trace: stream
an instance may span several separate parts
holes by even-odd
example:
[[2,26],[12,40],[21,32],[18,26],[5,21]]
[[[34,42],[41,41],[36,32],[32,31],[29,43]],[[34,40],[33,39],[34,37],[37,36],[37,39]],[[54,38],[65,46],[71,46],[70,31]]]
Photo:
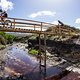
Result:
[[[29,54],[28,56],[28,49],[25,49],[24,47],[26,46],[24,44],[20,45],[22,44],[17,44],[15,45],[10,46],[10,47],[6,54],[6,58],[5,71],[5,75],[18,75],[25,74],[31,71],[37,66],[38,66],[38,63],[36,59],[34,58],[33,60]],[[21,48],[22,46],[23,48]],[[19,45],[19,46],[18,47],[18,45]]]

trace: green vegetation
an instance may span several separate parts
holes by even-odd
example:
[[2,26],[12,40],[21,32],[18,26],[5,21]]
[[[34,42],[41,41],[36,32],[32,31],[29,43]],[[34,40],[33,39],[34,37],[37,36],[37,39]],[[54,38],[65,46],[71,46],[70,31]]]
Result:
[[5,48],[5,45],[1,45],[0,43],[0,50]]
[[[64,26],[61,26],[61,25],[55,25],[55,26],[52,26],[47,29],[46,32],[52,32],[57,34],[59,33],[59,29],[60,29],[60,31],[62,31],[63,34],[72,34],[73,35],[73,34],[77,34],[80,33],[80,30],[74,27],[71,27],[72,26],[66,25],[64,24]],[[60,28],[59,28],[60,27]]]
[[[1,38],[1,42],[0,43],[4,42],[7,43],[12,43],[15,38],[13,35],[8,34],[4,32],[0,32],[0,37],[1,35],[0,39]],[[3,37],[5,40],[2,39]]]
[[15,37],[9,34],[5,34],[4,36],[7,41],[7,43],[13,43],[13,41]]
[[0,44],[5,45],[6,45],[6,41],[4,37],[1,35],[0,36]]
[[34,55],[36,55],[40,52],[38,50],[32,49],[29,51],[29,54]]
[[[47,29],[46,32],[53,32],[55,34],[53,35],[48,35],[48,39],[53,40],[60,41],[64,41],[70,38],[79,34],[80,34],[80,30],[75,28],[76,27],[72,27],[68,25],[63,24],[65,25],[64,26],[58,25],[52,26]],[[60,27],[60,28],[59,29],[59,27]]]

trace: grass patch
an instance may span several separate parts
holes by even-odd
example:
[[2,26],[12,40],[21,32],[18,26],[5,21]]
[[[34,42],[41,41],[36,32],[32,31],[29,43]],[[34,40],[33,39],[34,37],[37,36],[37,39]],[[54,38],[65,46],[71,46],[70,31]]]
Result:
[[[6,41],[8,43],[13,43],[13,41],[15,38],[15,36],[8,34],[4,32],[1,32],[0,30],[0,35],[2,36],[1,39],[3,37]],[[3,38],[2,41],[3,43]]]
[[29,54],[34,55],[36,55],[40,52],[38,50],[32,49],[30,51],[29,49]]

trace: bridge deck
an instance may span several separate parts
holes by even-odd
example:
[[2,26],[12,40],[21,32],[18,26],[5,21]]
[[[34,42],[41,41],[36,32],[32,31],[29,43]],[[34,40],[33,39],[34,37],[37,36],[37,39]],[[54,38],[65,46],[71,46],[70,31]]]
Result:
[[0,28],[0,31],[9,32],[16,32],[27,33],[31,33],[44,34],[53,34],[54,36],[54,33],[47,32],[43,31],[36,30],[26,29],[14,28]]

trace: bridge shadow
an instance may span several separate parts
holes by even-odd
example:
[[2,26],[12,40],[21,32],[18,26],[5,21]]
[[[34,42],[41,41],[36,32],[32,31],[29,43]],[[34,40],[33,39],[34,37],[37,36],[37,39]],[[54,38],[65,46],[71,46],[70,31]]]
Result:
[[[61,64],[54,66],[49,67],[46,69],[46,73],[45,75],[44,70],[43,68],[41,74],[38,68],[38,70],[35,69],[35,70],[28,73],[23,76],[27,76],[25,77],[29,80],[59,80],[68,74],[70,71],[67,71],[66,68],[71,65],[67,63],[63,64]],[[63,67],[61,66],[64,65]]]

